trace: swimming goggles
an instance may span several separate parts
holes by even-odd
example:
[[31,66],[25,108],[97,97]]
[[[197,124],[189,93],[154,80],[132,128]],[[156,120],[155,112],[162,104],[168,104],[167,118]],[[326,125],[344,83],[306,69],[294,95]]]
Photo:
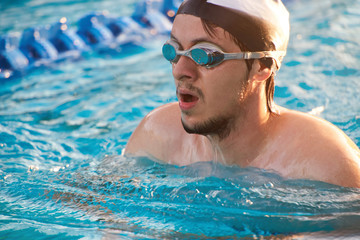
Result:
[[179,44],[173,40],[168,40],[163,46],[162,51],[163,55],[166,59],[172,63],[175,63],[179,60],[180,56],[185,56],[190,58],[196,63],[201,66],[205,66],[207,68],[211,68],[216,66],[222,63],[223,61],[233,59],[250,59],[273,58],[276,62],[276,68],[279,69],[281,60],[285,55],[287,53],[283,51],[270,51],[248,52],[229,53],[225,53],[217,46],[213,44],[206,42],[202,42],[195,45],[191,48],[187,50],[180,50]]

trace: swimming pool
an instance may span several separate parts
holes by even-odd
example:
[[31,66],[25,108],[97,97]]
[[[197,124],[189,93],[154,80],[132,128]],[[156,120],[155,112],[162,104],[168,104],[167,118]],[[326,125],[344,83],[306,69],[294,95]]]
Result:
[[[164,39],[153,38],[145,47],[119,53],[90,51],[77,61],[66,61],[34,70],[23,76],[0,84],[0,237],[12,239],[45,238],[68,239],[211,239],[259,238],[270,236],[302,236],[306,239],[356,238],[360,237],[360,191],[307,180],[286,180],[273,173],[258,170],[222,166],[215,163],[199,163],[185,168],[156,163],[146,158],[125,158],[120,155],[131,133],[145,114],[160,105],[176,100],[170,66],[161,56],[160,49]],[[291,14],[292,31],[288,54],[276,80],[275,101],[280,105],[306,112],[310,111],[332,122],[342,129],[360,146],[359,64],[360,54],[360,0],[293,1],[286,4]],[[25,28],[54,22],[63,16],[74,22],[92,10],[107,10],[119,16],[132,14],[137,0],[128,0],[60,1],[27,0],[23,1],[3,1],[0,7],[0,34],[16,31],[22,32]]]

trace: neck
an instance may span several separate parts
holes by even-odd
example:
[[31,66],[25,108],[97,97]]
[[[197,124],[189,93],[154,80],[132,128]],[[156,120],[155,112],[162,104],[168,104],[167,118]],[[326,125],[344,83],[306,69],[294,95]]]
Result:
[[208,135],[207,137],[212,145],[214,153],[214,158],[216,161],[220,161],[225,164],[231,165],[236,164],[244,167],[250,165],[252,161],[256,159],[261,153],[265,147],[267,142],[267,138],[272,120],[272,116],[267,109],[266,104],[261,104],[257,101],[254,101],[253,104],[245,104],[248,106],[237,119],[235,119],[230,132],[226,137],[220,137],[217,135]]

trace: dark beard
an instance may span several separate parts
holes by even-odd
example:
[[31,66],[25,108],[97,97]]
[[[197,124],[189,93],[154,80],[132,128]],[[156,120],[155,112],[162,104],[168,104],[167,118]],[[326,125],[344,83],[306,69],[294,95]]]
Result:
[[182,124],[185,131],[190,134],[197,134],[206,136],[209,135],[213,136],[217,136],[220,140],[226,138],[230,133],[233,127],[233,121],[231,117],[218,117],[216,118],[210,119],[202,123],[197,124],[193,127],[190,127],[185,124],[183,120],[182,119]]

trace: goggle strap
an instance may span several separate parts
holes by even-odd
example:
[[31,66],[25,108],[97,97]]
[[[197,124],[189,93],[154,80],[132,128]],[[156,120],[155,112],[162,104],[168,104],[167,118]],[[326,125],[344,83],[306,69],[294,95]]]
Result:
[[232,53],[223,53],[224,55],[224,60],[237,59],[254,59],[269,58],[273,58],[278,59],[284,57],[286,53],[285,51],[263,51],[259,52],[250,52]]
[[263,51],[259,52],[251,52],[231,53],[223,53],[224,55],[224,60],[239,59],[255,59],[268,58],[272,58],[275,63],[272,68],[272,69],[275,74],[279,68],[280,70],[281,65],[281,61],[286,54],[286,51]]

